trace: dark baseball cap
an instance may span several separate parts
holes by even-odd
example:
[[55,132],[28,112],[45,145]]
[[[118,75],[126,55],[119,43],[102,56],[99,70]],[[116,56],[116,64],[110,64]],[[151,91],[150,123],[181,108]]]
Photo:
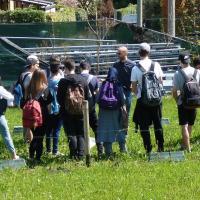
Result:
[[187,53],[181,53],[178,58],[179,61],[180,59],[181,63],[185,64],[189,64],[190,62],[190,55]]

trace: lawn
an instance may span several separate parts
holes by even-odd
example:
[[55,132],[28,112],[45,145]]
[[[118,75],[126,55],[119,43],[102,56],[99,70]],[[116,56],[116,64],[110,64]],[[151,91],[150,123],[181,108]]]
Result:
[[[130,128],[128,138],[128,143],[129,155],[121,155],[118,150],[118,146],[115,144],[116,158],[112,161],[95,161],[95,148],[93,151],[93,159],[92,166],[87,168],[84,162],[80,162],[70,161],[67,156],[56,158],[45,156],[43,157],[44,163],[40,165],[32,167],[28,166],[24,169],[16,170],[7,169],[0,172],[0,200],[14,199],[18,200],[25,199],[41,199],[45,200],[70,199],[82,199],[86,200],[95,199],[120,200],[131,199],[168,199],[200,199],[200,149],[199,145],[200,139],[200,115],[198,115],[197,122],[194,128],[192,139],[192,153],[186,155],[185,161],[181,162],[172,162],[168,161],[162,162],[148,162],[144,155],[144,151],[141,138],[139,134],[134,133],[134,128],[133,123],[130,123]],[[178,125],[176,105],[171,97],[165,97],[163,105],[163,117],[170,119],[171,124],[164,127],[165,143],[165,150],[169,149],[174,151],[180,149],[180,130]],[[15,109],[11,109],[7,111],[7,117],[11,132],[15,125],[20,125],[21,121],[21,114],[19,110]],[[26,158],[28,154],[28,146],[23,143],[22,135],[13,135],[14,143],[20,156]],[[67,155],[68,151],[66,139],[62,130],[60,142],[60,151]],[[1,139],[0,144],[0,159],[5,159],[10,158]],[[154,143],[154,135],[152,132],[152,139]],[[156,151],[156,147],[154,144],[154,151]]]

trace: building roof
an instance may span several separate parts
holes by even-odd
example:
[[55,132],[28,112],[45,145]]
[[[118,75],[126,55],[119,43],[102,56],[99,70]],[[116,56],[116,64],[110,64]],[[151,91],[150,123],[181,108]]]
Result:
[[21,2],[34,4],[44,6],[48,6],[56,4],[55,3],[55,1],[53,0],[20,0]]

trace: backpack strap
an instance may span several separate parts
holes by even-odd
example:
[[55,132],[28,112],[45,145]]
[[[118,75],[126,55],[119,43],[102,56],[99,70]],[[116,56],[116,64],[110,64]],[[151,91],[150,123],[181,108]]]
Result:
[[90,74],[89,75],[87,80],[88,86],[89,84],[93,78],[94,76]]
[[139,62],[137,66],[138,66],[138,67],[141,71],[143,73],[147,72],[144,68]]
[[193,77],[197,82],[197,76],[198,70],[196,68],[193,75]]
[[[138,68],[144,73],[148,71],[145,69],[144,68],[140,63],[138,63]],[[151,64],[149,71],[150,71],[154,72],[155,64],[156,63],[152,61]]]
[[22,88],[25,81],[29,74],[30,76],[31,72],[27,72],[24,76],[22,80],[21,81],[21,82]]
[[183,70],[184,69],[179,69],[179,70],[181,74],[185,80],[185,82],[188,82],[190,79]]
[[154,72],[155,66],[155,62],[152,61],[151,63],[150,70],[148,70]]

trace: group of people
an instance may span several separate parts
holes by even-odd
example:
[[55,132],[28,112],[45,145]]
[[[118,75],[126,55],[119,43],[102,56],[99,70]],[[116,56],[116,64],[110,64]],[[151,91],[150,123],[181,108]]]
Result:
[[[43,151],[43,141],[46,135],[46,153],[51,153],[56,156],[62,155],[59,151],[58,147],[60,131],[62,126],[67,137],[70,151],[70,158],[80,160],[84,158],[84,146],[85,146],[83,117],[82,109],[84,99],[89,101],[89,124],[95,135],[98,157],[100,160],[105,152],[107,159],[113,155],[112,144],[117,141],[119,145],[120,152],[125,153],[127,152],[126,140],[128,131],[128,122],[133,95],[137,96],[137,100],[133,116],[133,121],[140,130],[141,135],[146,152],[151,153],[152,147],[150,133],[150,127],[153,123],[158,153],[164,151],[164,137],[162,123],[162,87],[164,74],[159,63],[151,60],[149,56],[151,51],[150,45],[146,43],[140,44],[138,53],[140,58],[140,62],[134,62],[128,59],[128,50],[125,46],[119,47],[117,52],[119,59],[109,70],[105,80],[101,81],[94,75],[90,74],[90,64],[83,60],[79,66],[82,73],[76,74],[76,66],[74,61],[70,59],[66,59],[61,63],[60,58],[56,56],[50,57],[50,75],[48,76],[46,72],[39,67],[39,59],[34,55],[30,55],[27,59],[27,65],[15,85],[13,92],[14,97],[0,85],[0,94],[1,100],[6,99],[9,101],[15,100],[15,104],[20,106],[23,111],[24,139],[30,143],[29,150],[29,159],[40,161]],[[190,56],[185,53],[179,55],[180,66],[174,75],[173,84],[173,97],[177,103],[179,120],[182,132],[182,138],[181,149],[191,151],[190,138],[194,121],[195,123],[197,103],[192,107],[185,106],[185,99],[183,98],[186,86],[189,81],[195,83],[199,91],[200,75],[199,70],[190,66]],[[5,109],[2,109],[0,121],[1,132],[8,148],[12,154],[13,159],[18,159],[9,131],[5,117]],[[38,110],[38,117],[36,121],[29,117],[34,110]],[[200,60],[196,60],[196,67],[200,66]],[[96,111],[96,104],[99,104],[99,112]]]

